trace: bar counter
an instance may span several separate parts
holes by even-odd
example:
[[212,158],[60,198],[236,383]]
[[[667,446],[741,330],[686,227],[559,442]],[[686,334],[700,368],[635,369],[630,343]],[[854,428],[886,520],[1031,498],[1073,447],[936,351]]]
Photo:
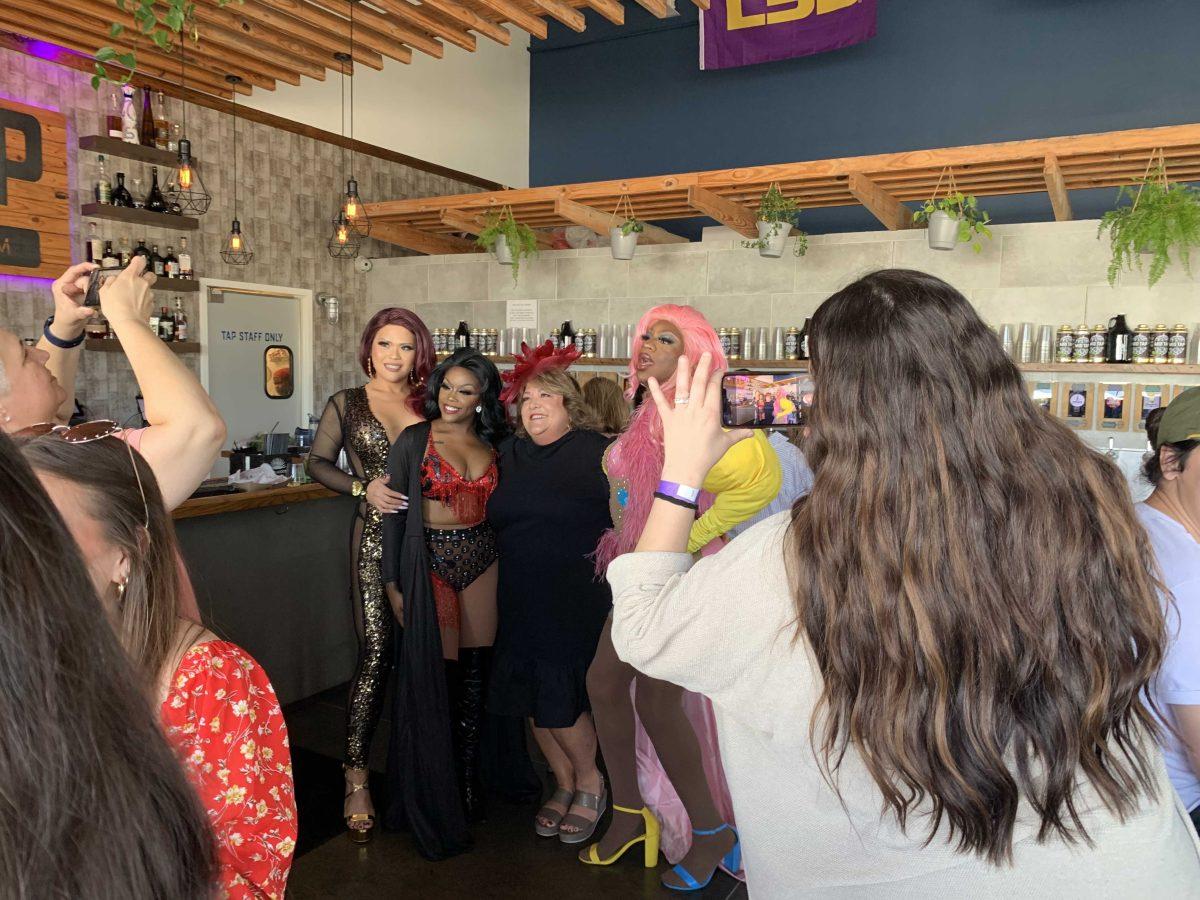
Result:
[[172,515],[176,520],[245,510],[288,505],[305,501],[336,497],[335,493],[316,483],[303,484],[292,484],[252,491],[190,499],[181,504]]

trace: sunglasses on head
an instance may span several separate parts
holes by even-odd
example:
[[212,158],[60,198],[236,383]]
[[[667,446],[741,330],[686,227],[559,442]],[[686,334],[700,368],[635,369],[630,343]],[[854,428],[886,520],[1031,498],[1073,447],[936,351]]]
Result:
[[[15,437],[31,439],[54,435],[70,444],[85,444],[97,441],[107,437],[119,437],[123,429],[117,422],[110,420],[96,420],[73,426],[66,426],[54,423],[40,423],[29,426],[16,432]],[[121,440],[126,447],[143,504],[144,518],[143,527],[149,537],[149,520],[148,503],[138,468],[133,456],[133,449],[127,440]]]

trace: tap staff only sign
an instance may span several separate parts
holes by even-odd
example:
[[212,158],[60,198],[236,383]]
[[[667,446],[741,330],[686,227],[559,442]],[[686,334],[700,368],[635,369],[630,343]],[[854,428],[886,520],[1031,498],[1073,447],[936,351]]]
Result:
[[62,114],[0,98],[0,273],[50,278],[56,277],[71,263],[66,151],[66,120]]

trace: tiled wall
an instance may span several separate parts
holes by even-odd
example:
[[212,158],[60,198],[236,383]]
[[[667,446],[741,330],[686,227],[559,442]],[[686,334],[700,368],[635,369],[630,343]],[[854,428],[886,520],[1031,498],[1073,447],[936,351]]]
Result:
[[[239,216],[257,254],[249,267],[226,266],[218,255],[233,214],[233,117],[206,109],[189,106],[187,129],[203,180],[215,199],[209,212],[200,219],[200,230],[187,233],[196,271],[202,276],[334,293],[341,299],[341,323],[331,327],[319,313],[315,317],[314,396],[319,411],[329,394],[360,379],[354,364],[354,348],[366,314],[366,281],[349,262],[331,260],[325,248],[343,179],[343,150],[332,145],[238,119]],[[0,90],[14,99],[63,111],[68,119],[68,147],[76,148],[79,135],[99,133],[103,97],[92,90],[86,75],[7,50],[0,50]],[[85,353],[78,386],[80,398],[94,415],[124,419],[134,412],[135,383],[127,363],[118,353]],[[353,168],[364,197],[371,200],[463,192],[471,187],[388,161],[358,156]],[[40,335],[41,324],[52,309],[48,281],[0,278],[0,325],[23,337]],[[83,238],[89,221],[74,214],[83,202],[90,202],[98,158],[95,153],[76,151],[69,158],[70,205],[77,234],[73,249],[75,259],[85,259]],[[128,235],[134,245],[143,235],[149,244],[178,246],[180,232],[96,220],[101,237]],[[128,160],[107,160],[108,174],[142,172],[144,190],[149,186],[149,167]],[[369,241],[362,255],[385,256],[403,252],[392,245]],[[186,313],[198,324],[197,294],[184,294]],[[168,99],[168,116],[178,121],[180,104]],[[173,302],[169,293],[155,292],[159,305]],[[184,357],[195,369],[198,358]]]

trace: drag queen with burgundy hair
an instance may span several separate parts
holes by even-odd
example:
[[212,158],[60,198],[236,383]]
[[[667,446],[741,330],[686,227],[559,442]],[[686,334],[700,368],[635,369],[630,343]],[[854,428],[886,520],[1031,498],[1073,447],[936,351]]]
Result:
[[[665,886],[686,892],[706,887],[719,864],[732,871],[741,868],[729,794],[720,765],[713,716],[707,701],[674,685],[642,675],[618,658],[611,641],[611,615],[587,677],[587,686],[611,788],[614,816],[603,838],[580,853],[582,862],[607,866],[640,842],[644,846],[646,867],[656,866],[659,843],[668,859],[680,862],[662,878]],[[613,529],[603,535],[596,552],[597,571],[603,575],[612,559],[635,549],[657,492],[673,488],[659,481],[663,462],[662,423],[655,403],[646,402],[635,412],[627,430],[608,448],[603,464],[609,480]],[[691,530],[688,551],[710,553],[720,549],[724,533],[768,505],[781,487],[779,459],[760,431],[753,436],[734,445],[711,471],[696,502],[698,516]],[[717,335],[702,314],[689,307],[663,305],[646,312],[638,326],[638,339],[629,372],[631,398],[653,376],[669,400],[681,405],[689,400],[675,395],[675,369],[681,355],[697,360],[704,351],[712,355],[714,371],[728,368]]]
[[[381,711],[394,647],[394,617],[381,577],[382,515],[403,507],[404,498],[390,488],[386,469],[389,449],[397,436],[410,425],[423,420],[426,385],[435,360],[431,335],[422,320],[410,310],[395,307],[382,309],[368,321],[361,338],[357,361],[369,381],[363,386],[342,390],[330,397],[320,421],[308,460],[308,474],[330,490],[359,498],[351,530],[351,589],[355,627],[359,642],[358,664],[350,685],[345,756],[346,795],[344,813],[352,841],[368,842],[374,823],[374,810],[367,787],[369,750]],[[337,467],[339,453],[344,449],[353,475]]]

